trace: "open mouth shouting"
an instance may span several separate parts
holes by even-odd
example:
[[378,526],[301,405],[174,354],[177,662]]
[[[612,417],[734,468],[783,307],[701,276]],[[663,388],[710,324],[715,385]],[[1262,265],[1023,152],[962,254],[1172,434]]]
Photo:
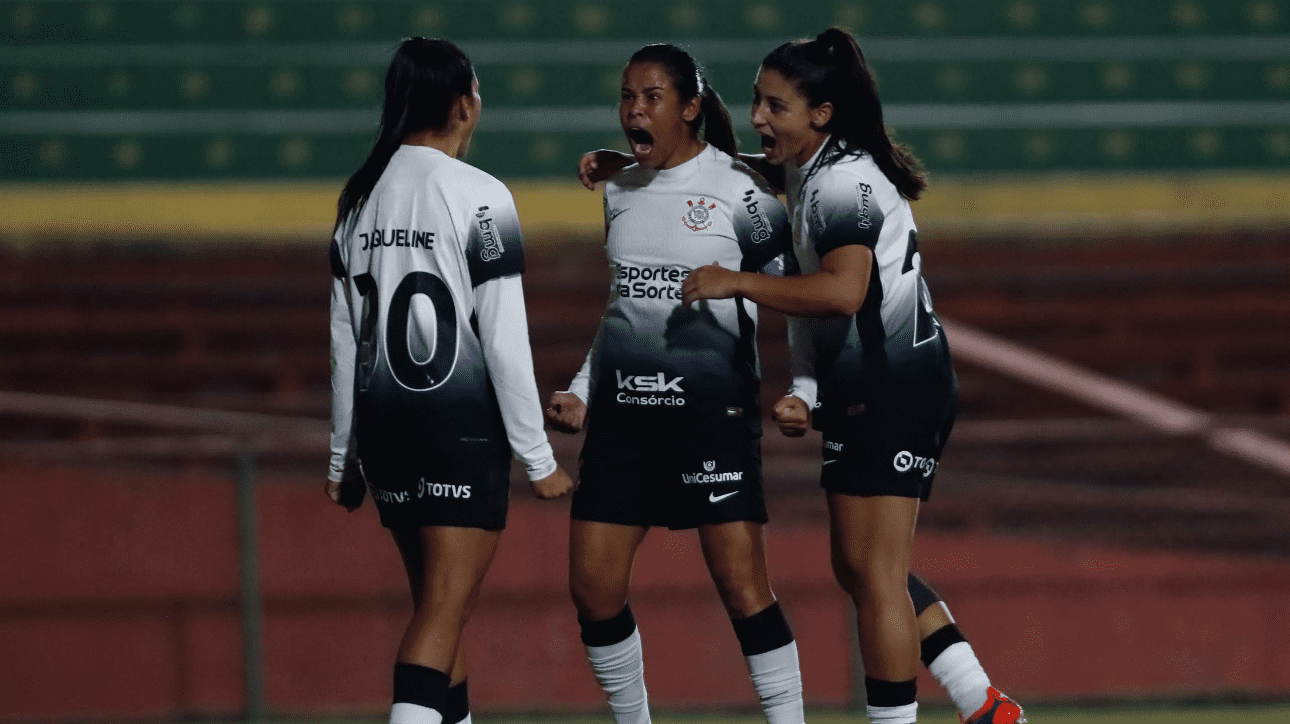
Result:
[[648,156],[653,147],[654,141],[652,134],[642,128],[628,128],[626,132],[633,155],[640,159]]

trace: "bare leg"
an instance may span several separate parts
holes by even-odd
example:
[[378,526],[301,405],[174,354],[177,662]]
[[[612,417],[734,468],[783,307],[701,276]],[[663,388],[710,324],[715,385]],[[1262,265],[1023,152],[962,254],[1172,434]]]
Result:
[[570,591],[578,613],[582,639],[590,665],[605,694],[617,724],[649,724],[650,718],[644,678],[641,639],[628,603],[631,573],[637,548],[647,532],[647,527],[572,520],[570,531]]
[[414,602],[414,613],[401,642],[396,658],[397,662],[416,664],[450,674],[455,682],[466,678],[464,653],[458,650],[462,631],[477,601],[484,577],[495,553],[501,532],[471,528],[427,526],[418,529],[394,531],[394,536],[404,562]]
[[867,677],[893,682],[913,680],[917,676],[919,664],[919,628],[906,586],[919,500],[893,496],[862,497],[830,493],[828,499],[831,528],[831,550],[834,573],[839,585],[850,595],[856,606],[860,648]]
[[769,724],[802,724],[804,719],[800,667],[797,649],[791,630],[771,590],[768,577],[763,526],[758,523],[740,521],[700,526],[699,532],[706,563],[724,606],[731,619],[754,686]]
[[571,520],[570,537],[569,586],[578,615],[587,620],[598,621],[608,619],[622,611],[628,600],[631,573],[637,549],[647,533],[647,528],[606,523]]
[[765,609],[776,601],[768,580],[763,525],[754,522],[739,521],[701,526],[699,532],[704,558],[723,604],[732,620],[746,618]]

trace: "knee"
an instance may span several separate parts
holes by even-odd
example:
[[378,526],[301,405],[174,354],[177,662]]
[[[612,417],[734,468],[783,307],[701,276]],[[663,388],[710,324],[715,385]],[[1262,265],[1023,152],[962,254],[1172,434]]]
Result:
[[711,571],[712,578],[725,608],[732,618],[746,618],[763,610],[774,601],[765,572],[756,570],[750,565],[733,564],[714,567]]
[[858,603],[862,600],[884,599],[896,596],[908,597],[907,583],[908,565],[905,561],[872,556],[847,555],[835,551],[832,557],[832,566],[835,579],[841,587],[851,595]]
[[578,613],[583,618],[594,621],[603,621],[618,615],[626,605],[627,589],[613,585],[607,585],[604,580],[594,575],[580,575],[572,570],[569,580],[569,590],[571,598]]

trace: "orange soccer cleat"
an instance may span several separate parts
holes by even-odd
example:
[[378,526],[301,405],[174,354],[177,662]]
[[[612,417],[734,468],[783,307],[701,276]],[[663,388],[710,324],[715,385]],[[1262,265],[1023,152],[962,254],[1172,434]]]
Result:
[[966,719],[959,715],[960,724],[1023,724],[1027,721],[1020,705],[991,685],[987,691],[987,699],[984,705],[973,714]]

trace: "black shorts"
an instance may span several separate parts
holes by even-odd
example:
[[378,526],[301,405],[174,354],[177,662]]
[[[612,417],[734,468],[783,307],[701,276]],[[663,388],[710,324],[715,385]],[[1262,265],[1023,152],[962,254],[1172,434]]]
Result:
[[593,418],[582,453],[579,472],[580,482],[572,497],[571,518],[579,520],[637,526],[663,526],[673,529],[686,529],[708,524],[738,521],[767,522],[767,515],[762,486],[760,438],[743,419],[715,420],[682,431],[661,426],[630,432],[628,427],[597,428]]
[[380,523],[387,528],[417,528],[425,526],[468,527],[499,531],[505,528],[509,499],[510,455],[498,455],[495,450],[475,451],[482,454],[471,455],[469,450],[463,450],[461,455],[435,455],[419,463],[385,461],[376,456],[360,457],[365,479],[380,516]]
[[880,399],[848,409],[849,414],[822,428],[823,438],[821,484],[825,491],[860,496],[896,496],[927,500],[941,455],[953,426],[958,410],[957,383],[951,378],[948,385],[937,391],[926,388],[902,391],[898,387]]

